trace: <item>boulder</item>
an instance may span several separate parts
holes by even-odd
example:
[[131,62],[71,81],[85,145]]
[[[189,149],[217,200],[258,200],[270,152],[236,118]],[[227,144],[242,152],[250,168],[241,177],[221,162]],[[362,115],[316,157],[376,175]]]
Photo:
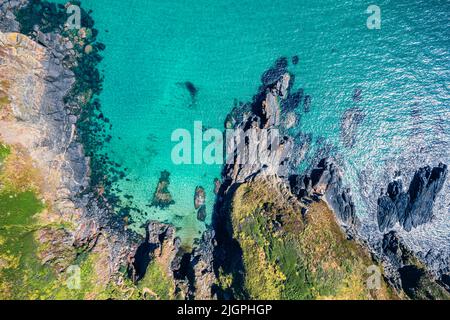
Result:
[[175,203],[173,199],[171,194],[168,189],[170,182],[169,178],[171,174],[167,171],[162,171],[155,191],[153,197],[151,205],[154,206],[158,207],[162,209],[166,208]]

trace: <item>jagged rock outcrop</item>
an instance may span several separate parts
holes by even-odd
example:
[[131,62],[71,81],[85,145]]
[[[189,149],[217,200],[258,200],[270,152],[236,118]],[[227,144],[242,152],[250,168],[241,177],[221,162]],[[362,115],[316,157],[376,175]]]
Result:
[[317,167],[312,170],[310,175],[294,175],[290,176],[289,180],[292,192],[303,202],[307,204],[315,199],[323,197],[333,210],[338,218],[345,224],[349,226],[353,226],[357,224],[358,220],[356,215],[354,203],[349,189],[344,187],[342,179],[343,173],[336,164],[334,160],[330,158],[326,158],[321,160]]
[[140,244],[132,258],[130,258],[129,274],[135,283],[144,277],[150,262],[155,258],[162,267],[169,277],[173,277],[172,268],[172,263],[180,247],[181,243],[180,239],[175,234],[175,229],[173,226],[155,221],[152,221],[148,223],[146,230],[146,237],[144,242]]
[[190,264],[192,268],[194,281],[193,282],[193,286],[195,289],[194,294],[195,300],[211,300],[216,298],[216,297],[213,291],[216,283],[216,278],[213,267],[214,257],[214,250],[216,245],[215,234],[213,230],[206,230],[203,234],[198,246],[195,247],[191,255],[191,259]]
[[145,241],[141,243],[134,254],[129,260],[130,263],[128,271],[130,278],[137,282],[144,278],[150,263],[154,261],[161,266],[169,279],[173,282],[174,290],[174,295],[183,299],[188,299],[209,300],[214,299],[213,290],[216,279],[213,267],[213,254],[216,243],[213,230],[207,230],[203,233],[202,237],[194,246],[191,252],[187,252],[182,248],[180,239],[176,235],[175,228],[171,225],[155,221],[150,221],[146,229],[146,236]]
[[153,206],[155,206],[163,209],[175,203],[171,194],[168,188],[170,183],[170,173],[167,171],[162,171],[155,191],[153,195],[153,198],[151,204]]
[[389,183],[386,194],[382,195],[378,200],[378,213],[377,218],[380,231],[384,231],[392,229],[398,222],[406,231],[410,231],[420,225],[425,224],[431,221],[433,217],[433,206],[437,195],[441,190],[444,184],[448,171],[447,166],[441,163],[436,167],[432,168],[428,166],[419,169],[415,174],[411,182],[407,191],[403,191],[403,185],[401,180],[397,180]]
[[234,130],[227,132],[227,148],[226,153],[227,157],[223,175],[225,180],[230,180],[236,183],[241,183],[257,175],[277,175],[281,177],[287,177],[292,156],[294,143],[292,138],[282,133],[281,106],[289,100],[289,89],[292,79],[286,68],[285,60],[276,62],[274,67],[265,73],[262,79],[263,85],[260,89],[260,93],[255,96],[251,104],[244,105],[241,109],[232,111],[227,117],[226,128]]

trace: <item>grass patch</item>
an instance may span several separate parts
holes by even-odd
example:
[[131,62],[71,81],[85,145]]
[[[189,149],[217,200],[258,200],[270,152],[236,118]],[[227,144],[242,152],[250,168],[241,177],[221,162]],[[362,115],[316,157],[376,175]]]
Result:
[[3,191],[7,190],[19,193],[29,191],[39,192],[39,186],[42,180],[38,171],[33,165],[31,157],[27,153],[27,152],[18,146],[13,147],[9,146],[6,146],[1,153],[4,155],[0,175],[0,187]]
[[147,299],[169,300],[174,298],[173,295],[174,290],[172,281],[166,274],[159,263],[152,261],[149,265],[147,269],[146,273],[143,279],[138,283],[138,287],[144,295],[144,292]]
[[0,169],[3,162],[10,153],[11,152],[10,147],[0,142]]

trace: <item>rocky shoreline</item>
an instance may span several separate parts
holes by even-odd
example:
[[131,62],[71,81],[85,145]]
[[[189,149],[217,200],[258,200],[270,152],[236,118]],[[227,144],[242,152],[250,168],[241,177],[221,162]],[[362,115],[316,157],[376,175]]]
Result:
[[[21,50],[5,54],[15,55],[5,65],[17,63],[14,59],[34,57],[40,55],[36,65],[19,71],[26,73],[35,73],[38,67],[40,73],[33,83],[24,83],[10,74],[6,74],[13,85],[9,92],[11,96],[11,116],[0,131],[2,139],[9,143],[19,143],[25,147],[36,161],[43,175],[57,175],[55,189],[49,190],[47,201],[55,208],[54,213],[77,228],[55,233],[52,229],[39,230],[38,238],[47,249],[40,257],[44,263],[54,267],[62,274],[80,254],[90,253],[102,256],[102,281],[106,284],[112,282],[119,286],[124,284],[122,269],[127,268],[130,279],[136,284],[145,276],[148,265],[152,259],[164,266],[164,271],[173,282],[177,297],[185,299],[212,299],[210,287],[215,280],[212,268],[212,255],[214,239],[214,231],[206,231],[194,249],[188,251],[180,247],[180,239],[175,236],[175,227],[150,220],[147,227],[146,239],[127,229],[126,216],[118,215],[113,208],[118,206],[109,187],[111,177],[95,176],[97,172],[106,172],[110,167],[102,167],[108,160],[101,156],[95,160],[96,141],[92,140],[92,130],[100,132],[100,138],[105,138],[103,127],[107,126],[107,121],[96,125],[90,120],[105,120],[98,112],[99,106],[94,97],[101,89],[101,79],[98,75],[97,64],[100,59],[91,55],[101,49],[101,44],[96,43],[93,29],[84,29],[83,34],[92,34],[90,39],[80,37],[80,32],[73,34],[56,25],[48,32],[40,31],[39,25],[30,25],[29,37],[18,32],[24,31],[16,16],[23,10],[30,11],[35,10],[28,1],[7,1],[0,6],[0,11],[5,13],[0,21],[0,43],[7,48],[20,46]],[[174,203],[167,189],[169,181],[169,172],[163,172],[152,202],[155,206],[165,207]],[[37,133],[32,141],[17,141],[8,136],[17,127],[24,131],[33,128]],[[29,95],[16,97],[15,92],[30,86],[42,88],[43,92],[39,100]],[[59,16],[64,9],[44,1],[44,10],[50,11],[45,18],[51,21],[53,15]],[[199,189],[195,198],[199,219],[204,219],[204,200]],[[93,79],[86,79],[85,74],[93,74]],[[77,45],[73,41],[83,41],[83,45]],[[87,46],[91,46],[89,53],[85,52]],[[29,55],[21,57],[27,49]],[[83,18],[90,19],[84,11]],[[43,13],[38,10],[37,17]],[[34,101],[32,107],[28,101]]]
[[[375,244],[367,243],[359,236],[361,222],[357,217],[351,191],[343,182],[343,172],[335,158],[318,156],[320,161],[302,175],[297,171],[308,147],[308,136],[302,135],[292,137],[288,130],[298,123],[297,107],[309,112],[312,98],[301,89],[293,91],[294,76],[288,71],[288,58],[281,58],[261,76],[261,86],[251,102],[235,106],[226,119],[225,128],[245,132],[279,132],[277,144],[251,144],[248,140],[234,137],[233,161],[223,166],[222,181],[215,180],[216,201],[212,225],[191,248],[182,247],[174,227],[160,222],[150,221],[146,227],[146,238],[127,230],[126,212],[119,214],[114,211],[115,200],[110,180],[125,178],[125,174],[113,163],[109,165],[107,156],[96,154],[99,140],[108,138],[104,129],[108,125],[95,98],[101,90],[101,77],[97,67],[103,45],[97,42],[92,19],[83,10],[83,19],[90,27],[74,33],[69,32],[61,26],[34,25],[41,17],[55,15],[59,24],[64,7],[48,4],[38,10],[26,0],[11,0],[0,4],[0,40],[1,76],[9,81],[10,108],[0,121],[0,138],[9,144],[19,144],[25,147],[44,177],[49,178],[42,192],[45,201],[52,204],[52,214],[76,227],[56,231],[50,228],[40,230],[37,237],[46,247],[40,253],[40,259],[62,273],[79,257],[85,254],[99,254],[100,277],[104,284],[113,283],[122,287],[126,277],[135,285],[146,279],[150,265],[155,261],[171,284],[174,297],[181,299],[234,299],[251,297],[250,290],[243,287],[247,277],[242,245],[231,215],[234,198],[240,187],[267,183],[274,187],[273,202],[280,201],[280,205],[298,210],[296,219],[307,221],[324,202],[332,210],[340,231],[351,247],[360,245],[370,252],[375,263],[382,263],[387,281],[398,293],[411,298],[433,298],[436,293],[443,295],[441,287],[449,291],[448,266],[433,275],[418,257],[403,244],[401,238],[391,229],[398,222],[407,230],[430,221],[434,198],[441,189],[447,174],[447,166],[419,169],[406,192],[398,181],[392,182],[379,200],[378,221],[383,240]],[[164,208],[174,203],[168,189],[169,173],[163,171],[151,204]],[[356,127],[364,116],[354,110],[342,119],[346,131],[343,138],[349,148],[353,145]],[[193,197],[198,220],[205,220],[205,190],[198,186]],[[269,229],[286,236],[283,217],[275,215]],[[239,162],[239,157],[251,158],[252,154],[264,155],[270,161],[263,163],[254,160],[244,164]],[[32,20],[20,22],[21,10],[35,13]],[[424,281],[434,292],[418,293],[417,286]],[[185,83],[194,101],[198,89],[192,83]],[[145,286],[141,291],[154,297],[154,292]],[[263,203],[263,211],[271,214],[270,204]],[[112,178],[101,173],[114,167]]]
[[[332,210],[342,230],[350,241],[354,240],[370,251],[375,262],[381,263],[386,271],[384,275],[393,288],[411,298],[423,298],[411,286],[427,279],[427,286],[434,289],[437,296],[446,296],[442,289],[449,285],[442,285],[448,277],[445,273],[447,267],[440,268],[441,273],[433,274],[422,265],[426,260],[414,253],[403,244],[401,239],[395,232],[385,233],[381,244],[368,242],[361,235],[361,222],[357,217],[350,189],[343,184],[343,172],[333,158],[324,158],[314,167],[302,175],[297,174],[299,164],[303,158],[307,135],[296,139],[287,133],[294,116],[289,113],[299,107],[304,94],[302,89],[291,93],[293,76],[287,70],[287,58],[280,58],[262,77],[262,85],[252,102],[235,107],[226,119],[225,127],[244,131],[251,135],[251,130],[279,130],[282,134],[281,143],[268,147],[262,143],[256,146],[256,154],[267,154],[272,161],[263,165],[253,162],[241,165],[237,159],[239,152],[248,155],[255,151],[248,141],[236,139],[234,152],[229,153],[236,157],[232,163],[224,166],[223,175],[223,183],[219,192],[213,222],[213,226],[217,234],[218,246],[215,253],[214,266],[218,276],[223,271],[242,275],[236,282],[245,283],[245,267],[243,266],[241,245],[233,238],[234,231],[231,225],[230,210],[236,190],[253,181],[270,180],[275,176],[280,179],[274,183],[289,189],[303,207],[300,214],[307,218],[310,205],[323,199]],[[381,196],[378,219],[380,231],[391,228],[399,220],[408,232],[413,227],[429,222],[432,217],[433,201],[441,189],[446,178],[447,167],[442,164],[435,168],[421,168],[412,180],[408,197],[408,213],[397,213],[386,204],[386,198],[395,203],[403,189],[394,183],[388,187],[388,196]],[[355,125],[350,124],[344,141],[354,140]],[[236,293],[218,290],[221,298],[235,297]],[[247,297],[246,293],[237,291],[238,296]],[[288,203],[295,201],[286,196]],[[426,298],[434,296],[428,291]],[[364,117],[359,115],[356,116],[359,121]],[[346,142],[350,147],[352,142]]]
[[[116,275],[129,256],[134,254],[141,237],[126,231],[124,222],[104,203],[99,200],[99,193],[92,191],[92,162],[90,157],[86,156],[85,146],[81,140],[79,131],[80,109],[90,107],[89,103],[93,94],[97,89],[82,79],[73,70],[79,67],[84,55],[89,55],[83,50],[87,45],[96,46],[94,37],[82,47],[73,44],[76,39],[67,36],[67,32],[54,31],[45,33],[35,26],[29,37],[20,33],[20,25],[15,16],[28,5],[28,1],[6,1],[1,4],[2,19],[0,23],[0,42],[3,50],[2,77],[8,78],[10,83],[9,94],[11,98],[10,115],[6,120],[2,120],[1,137],[6,143],[19,144],[27,149],[44,177],[48,180],[43,195],[53,209],[51,213],[76,227],[53,234],[51,229],[43,229],[38,236],[44,243],[48,243],[47,250],[41,253],[41,257],[44,262],[58,265],[58,271],[62,273],[72,262],[70,253],[64,262],[59,257],[61,251],[76,252],[101,252],[105,259],[105,282],[117,281]],[[84,91],[80,89],[80,81],[85,83]],[[28,139],[26,131],[33,135]],[[96,74],[93,69],[91,74]]]

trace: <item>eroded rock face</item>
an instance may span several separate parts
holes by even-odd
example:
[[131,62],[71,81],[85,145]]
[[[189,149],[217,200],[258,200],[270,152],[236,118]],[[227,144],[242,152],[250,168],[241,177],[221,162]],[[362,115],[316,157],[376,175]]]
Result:
[[358,220],[356,215],[354,203],[349,189],[344,187],[342,180],[342,172],[336,164],[334,160],[330,158],[326,158],[321,160],[317,167],[312,170],[310,175],[292,175],[289,179],[292,192],[304,203],[307,204],[314,199],[323,197],[331,207],[339,219],[345,224],[349,226],[353,226],[357,224]]
[[425,224],[431,221],[433,217],[433,208],[436,197],[443,187],[448,171],[447,166],[441,163],[436,167],[432,168],[428,166],[419,169],[414,176],[407,191],[404,191],[402,182],[398,180],[392,182],[388,185],[387,192],[378,199],[378,223],[380,231],[391,230],[398,222],[406,231],[410,231],[420,225]]
[[171,277],[173,277],[171,265],[180,247],[181,242],[180,239],[175,236],[175,229],[173,226],[155,221],[150,221],[146,229],[146,237],[144,242],[140,244],[131,260],[131,264],[129,267],[129,274],[133,281],[138,281],[143,278],[147,270],[147,268],[152,259],[156,259],[163,267],[166,273]]
[[199,242],[195,244],[192,252],[187,252],[181,246],[181,240],[175,234],[175,229],[173,226],[156,221],[150,221],[146,229],[146,240],[140,244],[130,261],[128,272],[130,277],[135,282],[141,280],[145,275],[149,264],[154,261],[160,265],[168,277],[173,283],[175,292],[173,293],[180,298],[187,299],[209,300],[215,298],[212,292],[216,279],[213,267],[213,254],[216,243],[213,230],[206,230],[203,234]]
[[45,218],[51,221],[62,221],[74,227],[59,230],[51,227],[40,229],[36,236],[42,245],[39,255],[44,263],[52,265],[57,271],[62,272],[73,260],[76,248],[100,253],[104,268],[108,270],[108,277],[117,272],[126,261],[126,257],[135,250],[135,246],[139,237],[124,230],[124,225],[108,207],[102,206],[98,203],[95,195],[89,191],[90,179],[90,160],[85,154],[83,145],[79,141],[79,135],[77,127],[78,115],[66,99],[76,80],[75,75],[71,70],[81,53],[75,51],[72,42],[58,32],[42,33],[38,25],[29,37],[19,33],[20,27],[13,13],[29,1],[12,0],[0,2],[0,82],[7,85],[8,104],[0,112],[0,136],[4,143],[23,146],[33,160],[36,168],[47,180],[39,194],[51,205],[51,210]]
[[213,230],[206,230],[204,233],[197,247],[193,251],[191,257],[191,265],[193,270],[194,280],[194,286],[195,290],[194,295],[196,300],[208,300],[215,299],[215,295],[213,293],[214,284],[216,284],[216,277],[213,269],[214,253],[214,249],[216,245],[215,234]]
[[241,183],[257,175],[277,175],[282,177],[287,175],[288,168],[294,143],[291,137],[282,134],[281,119],[281,104],[289,98],[289,89],[291,78],[290,74],[286,72],[280,74],[282,67],[269,70],[263,77],[263,86],[260,93],[256,95],[252,104],[240,112],[231,112],[227,119],[229,126],[234,125],[234,135],[227,138],[227,154],[232,156],[228,159],[224,169],[224,178],[230,180]]

